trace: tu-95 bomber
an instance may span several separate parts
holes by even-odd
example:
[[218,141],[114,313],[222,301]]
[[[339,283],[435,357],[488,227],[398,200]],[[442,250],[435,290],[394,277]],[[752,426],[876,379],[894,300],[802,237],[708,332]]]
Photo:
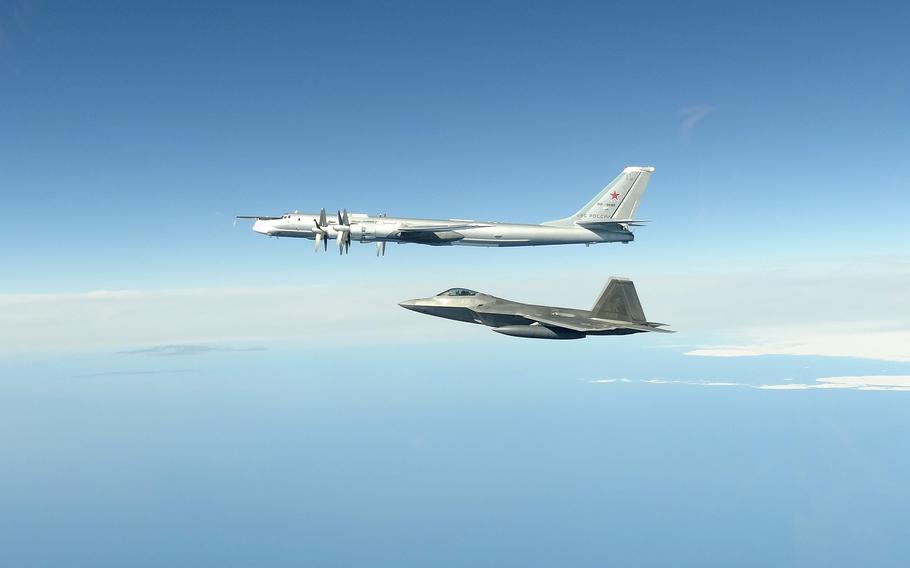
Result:
[[654,167],[627,167],[609,184],[574,215],[538,224],[523,224],[452,219],[445,220],[376,216],[340,211],[334,216],[327,215],[324,208],[318,214],[294,212],[276,216],[237,216],[241,219],[254,219],[252,230],[265,236],[313,239],[317,252],[320,247],[327,251],[329,240],[335,239],[340,253],[348,252],[351,242],[376,243],[378,256],[384,255],[386,244],[390,242],[420,244],[438,246],[469,246],[502,247],[605,243],[612,242],[629,243],[635,238],[630,227],[639,226],[644,221],[634,220],[634,215],[653,171]]

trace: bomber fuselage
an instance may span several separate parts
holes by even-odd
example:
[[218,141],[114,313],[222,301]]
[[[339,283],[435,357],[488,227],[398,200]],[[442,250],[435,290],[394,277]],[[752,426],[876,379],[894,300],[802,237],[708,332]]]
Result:
[[[578,225],[560,226],[455,220],[443,220],[371,216],[351,213],[349,221],[351,240],[363,242],[392,242],[443,245],[501,247],[567,244],[587,244],[611,242],[629,242],[635,239],[633,233],[626,228],[613,226],[610,230],[596,229]],[[267,236],[315,239],[320,230],[317,220],[320,214],[304,213],[290,213],[278,218],[256,220],[253,226],[254,231]],[[335,239],[339,224],[337,216],[327,216],[326,238]],[[454,228],[446,229],[447,225]]]

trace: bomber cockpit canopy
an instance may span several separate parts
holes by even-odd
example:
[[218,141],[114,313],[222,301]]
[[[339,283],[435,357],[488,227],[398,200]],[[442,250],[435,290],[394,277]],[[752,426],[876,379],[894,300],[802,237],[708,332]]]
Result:
[[451,288],[437,295],[438,296],[452,296],[459,297],[474,296],[478,293],[469,289],[461,288]]

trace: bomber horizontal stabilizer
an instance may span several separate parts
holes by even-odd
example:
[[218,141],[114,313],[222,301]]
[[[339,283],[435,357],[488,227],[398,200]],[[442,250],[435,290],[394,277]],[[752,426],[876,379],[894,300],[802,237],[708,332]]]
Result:
[[645,220],[623,219],[611,219],[602,221],[594,220],[588,220],[576,221],[576,224],[587,227],[591,226],[612,225],[641,226],[651,221]]

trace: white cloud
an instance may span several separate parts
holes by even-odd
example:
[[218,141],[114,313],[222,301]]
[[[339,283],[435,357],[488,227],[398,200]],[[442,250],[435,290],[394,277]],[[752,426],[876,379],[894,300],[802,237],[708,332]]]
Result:
[[[685,355],[709,357],[750,357],[768,355],[787,355],[841,357],[848,357],[900,362],[910,362],[910,330],[875,329],[871,324],[855,324],[848,326],[815,326],[783,327],[778,330],[767,330],[764,337],[753,337],[743,345],[704,347],[687,351]],[[762,333],[753,330],[746,335],[758,335]],[[873,328],[857,332],[857,327]]]
[[693,274],[654,274],[649,277],[635,277],[646,314],[670,323],[679,332],[674,341],[694,341],[686,349],[687,354],[710,357],[751,357],[765,355],[788,355],[850,357],[903,362],[910,361],[910,304],[910,260],[906,257],[873,257],[845,259],[809,259],[775,263],[751,269],[734,270],[720,269],[716,272]]
[[714,106],[706,104],[688,106],[680,110],[679,113],[683,118],[680,129],[683,136],[687,136],[695,126],[709,114],[713,111]]
[[765,355],[770,354],[766,351],[755,347],[732,347],[718,346],[720,347],[701,348],[688,351],[683,354],[688,355],[714,357],[745,357]]
[[[77,293],[39,294],[0,294],[0,354],[97,349],[124,349],[162,345],[245,342],[256,346],[283,340],[321,344],[351,344],[375,341],[476,339],[479,329],[407,312],[396,305],[398,300],[429,295],[452,284],[451,278],[429,273],[416,276],[410,273],[402,276],[306,285],[162,290],[105,290]],[[646,315],[672,324],[678,335],[642,337],[638,340],[693,355],[735,357],[778,354],[863,357],[893,361],[910,361],[910,320],[901,317],[910,311],[910,257],[787,261],[741,270],[723,267],[712,273],[696,273],[645,266],[629,275],[635,280]],[[578,270],[571,286],[554,276],[550,267],[538,267],[494,277],[486,267],[464,270],[457,283],[521,301],[576,307],[590,306],[606,275],[587,264]],[[614,338],[603,338],[602,342],[621,342]]]
[[828,377],[816,379],[818,382],[826,384],[836,384],[848,386],[855,388],[896,388],[905,389],[910,388],[910,375],[865,375],[863,376],[848,376]]
[[899,391],[910,392],[910,375],[865,375],[863,376],[839,376],[818,378],[812,383],[753,384],[723,381],[701,381],[669,380],[657,378],[634,381],[627,379],[603,379],[590,381],[591,383],[604,384],[622,382],[626,383],[633,382],[648,384],[673,384],[706,387],[738,387],[761,390],[790,391],[838,389],[862,391]]
[[855,388],[850,385],[832,384],[813,384],[791,383],[785,384],[771,384],[761,385],[754,387],[763,390],[797,390],[820,389],[845,388]]
[[391,287],[377,287],[309,285],[236,288],[218,288],[148,291],[101,291],[55,294],[0,294],[0,355],[106,349],[124,349],[166,345],[284,341],[299,341],[312,345],[414,340],[429,336],[456,335],[463,331],[460,326],[442,326],[432,318],[420,317],[397,306],[394,300],[404,293]]

